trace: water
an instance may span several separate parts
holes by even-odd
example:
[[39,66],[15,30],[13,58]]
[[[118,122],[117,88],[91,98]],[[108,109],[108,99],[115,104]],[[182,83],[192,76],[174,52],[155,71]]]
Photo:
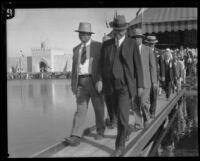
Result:
[[[72,93],[70,87],[70,80],[12,80],[8,81],[7,90],[8,94],[7,98],[8,106],[8,149],[9,157],[28,157],[38,152],[63,140],[65,137],[70,135],[72,124],[74,112],[76,111],[76,106],[75,97]],[[87,119],[85,123],[86,127],[94,125],[94,114],[93,109],[90,103],[87,115]]]
[[194,157],[199,156],[198,137],[198,100],[197,96],[189,96],[187,97],[186,97],[185,101],[180,107],[174,121],[173,122],[166,135],[158,147],[157,152],[154,156],[167,157],[181,157],[185,156],[190,157]]
[[[72,124],[73,115],[76,110],[75,98],[72,93],[70,87],[70,80],[12,80],[8,82],[7,90],[8,94],[7,100],[8,102],[8,149],[9,157],[13,158],[24,157],[29,157],[38,152],[63,140],[65,137],[70,135]],[[170,129],[158,148],[156,156],[199,156],[198,151],[198,105],[197,96],[186,98],[186,104],[185,108],[181,108]],[[85,126],[88,127],[94,125],[94,113],[90,102]]]

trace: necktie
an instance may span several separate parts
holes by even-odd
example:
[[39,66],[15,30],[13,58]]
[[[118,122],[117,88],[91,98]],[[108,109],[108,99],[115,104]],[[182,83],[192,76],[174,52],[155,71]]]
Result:
[[115,44],[118,49],[119,46],[119,40],[117,39],[115,39]]
[[81,60],[81,64],[85,64],[84,63],[86,59],[86,46],[85,43],[82,49]]

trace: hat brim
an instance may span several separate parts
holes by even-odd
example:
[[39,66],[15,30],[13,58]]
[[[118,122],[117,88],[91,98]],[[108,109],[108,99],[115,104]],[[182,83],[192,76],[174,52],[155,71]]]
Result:
[[125,30],[129,27],[127,26],[125,27],[113,27],[114,30]]
[[151,41],[145,40],[145,42],[150,44],[154,44],[158,42],[158,40]]
[[129,27],[127,22],[126,24],[125,24],[122,26],[114,26],[114,24],[112,24],[113,29],[116,30],[125,30]]
[[92,34],[96,34],[93,32],[89,32],[85,31],[75,30],[75,32],[80,32]]

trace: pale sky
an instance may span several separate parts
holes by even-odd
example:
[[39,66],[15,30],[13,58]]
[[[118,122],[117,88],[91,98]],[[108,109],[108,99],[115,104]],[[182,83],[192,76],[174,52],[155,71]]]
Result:
[[91,35],[93,40],[102,41],[104,33],[108,34],[112,29],[110,28],[106,28],[105,20],[107,16],[108,23],[113,20],[114,12],[117,11],[117,14],[125,15],[127,23],[128,22],[135,18],[138,8],[75,8],[60,8],[56,9],[16,9],[15,18],[7,20],[7,57],[17,57],[21,55],[20,50],[24,56],[31,56],[31,48],[40,48],[42,41],[46,40],[53,47],[64,49],[66,50],[68,54],[72,54],[72,49],[80,43],[77,32],[74,31],[78,29],[79,22],[90,22],[92,25],[92,30],[95,34]]

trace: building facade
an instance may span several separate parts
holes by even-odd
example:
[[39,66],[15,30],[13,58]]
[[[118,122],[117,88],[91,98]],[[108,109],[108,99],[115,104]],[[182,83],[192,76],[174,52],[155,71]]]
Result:
[[72,67],[72,54],[67,54],[65,50],[56,48],[48,47],[45,41],[41,43],[41,47],[39,48],[32,48],[31,51],[31,55],[33,56],[23,57],[8,57],[7,60],[7,72],[29,72],[33,73],[46,72],[66,72],[71,71]]

